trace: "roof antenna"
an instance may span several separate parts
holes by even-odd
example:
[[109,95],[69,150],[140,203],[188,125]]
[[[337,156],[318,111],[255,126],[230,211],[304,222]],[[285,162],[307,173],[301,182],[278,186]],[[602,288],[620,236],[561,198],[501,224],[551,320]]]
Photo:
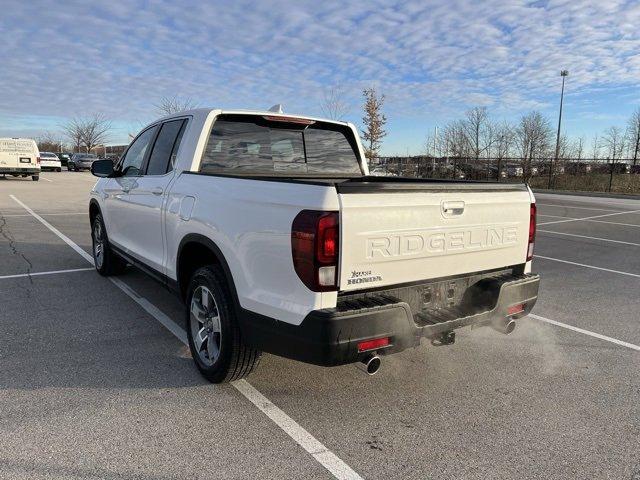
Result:
[[281,104],[276,104],[267,110],[270,112],[281,114],[285,113],[284,112],[283,105]]

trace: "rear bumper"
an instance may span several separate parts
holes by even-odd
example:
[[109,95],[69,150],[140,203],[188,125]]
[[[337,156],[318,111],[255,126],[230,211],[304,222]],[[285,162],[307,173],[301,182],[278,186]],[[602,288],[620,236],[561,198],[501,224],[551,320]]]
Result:
[[35,174],[40,173],[41,170],[40,167],[26,167],[22,168],[10,167],[0,167],[0,174]]
[[488,325],[495,321],[508,317],[508,308],[514,305],[525,304],[524,310],[515,316],[519,318],[530,312],[537,300],[540,279],[538,275],[523,275],[502,279],[496,285],[491,305],[473,309],[454,308],[438,310],[437,317],[422,312],[414,314],[406,302],[391,302],[387,304],[367,306],[353,310],[324,309],[310,312],[299,326],[292,325],[245,311],[241,323],[243,335],[248,343],[257,348],[270,353],[316,365],[331,366],[352,363],[364,358],[368,353],[358,353],[357,345],[360,341],[373,338],[390,337],[392,345],[376,352],[382,354],[396,353],[418,345],[423,337],[435,339],[444,333],[469,325]]

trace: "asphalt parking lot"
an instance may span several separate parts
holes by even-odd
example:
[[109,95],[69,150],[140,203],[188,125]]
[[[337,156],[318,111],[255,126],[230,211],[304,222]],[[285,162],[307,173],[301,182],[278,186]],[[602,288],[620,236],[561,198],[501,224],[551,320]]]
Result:
[[96,275],[89,262],[88,193],[95,180],[87,173],[43,173],[41,180],[0,179],[0,477],[13,479],[70,478],[166,479],[199,478],[372,478],[459,479],[587,478],[640,479],[640,201],[542,194],[537,194],[539,229],[534,270],[542,274],[541,295],[532,315],[519,321],[515,333],[506,337],[489,329],[461,330],[454,346],[437,348],[427,345],[384,359],[381,372],[369,378],[352,366],[325,369],[265,355],[256,373],[235,385],[210,385],[196,372],[183,341],[181,304],[151,280],[132,268],[114,282]]

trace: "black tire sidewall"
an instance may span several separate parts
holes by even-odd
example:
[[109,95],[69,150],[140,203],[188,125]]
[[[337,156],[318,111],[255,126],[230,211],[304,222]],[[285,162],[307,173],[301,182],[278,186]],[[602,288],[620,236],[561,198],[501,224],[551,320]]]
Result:
[[[235,342],[234,335],[238,335],[235,323],[235,315],[223,274],[217,266],[208,266],[200,269],[193,275],[187,291],[186,302],[186,326],[189,346],[193,359],[201,373],[210,381],[216,383],[225,381],[231,364],[233,352],[233,346]],[[190,311],[193,294],[198,286],[206,286],[214,297],[220,317],[221,331],[221,341],[219,357],[213,365],[207,367],[201,360],[195,349],[191,331],[190,316]]]

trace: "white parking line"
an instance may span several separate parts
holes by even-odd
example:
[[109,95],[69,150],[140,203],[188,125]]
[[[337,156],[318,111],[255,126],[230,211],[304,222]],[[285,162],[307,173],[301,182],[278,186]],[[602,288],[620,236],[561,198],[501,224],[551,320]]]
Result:
[[538,255],[534,255],[534,258],[538,258],[557,262],[569,264],[577,266],[599,270],[637,278],[640,278],[640,274],[636,274],[627,272],[619,271],[611,269],[584,264],[555,258]]
[[588,236],[576,234],[560,232],[551,231],[538,229],[537,231],[543,233],[554,234],[559,235],[576,237],[595,240],[628,245],[635,246],[640,246],[640,244],[632,242],[622,241],[604,238]]
[[560,220],[548,222],[539,223],[536,225],[540,226],[554,224],[571,222],[588,220],[606,217],[625,214],[632,214],[640,212],[640,210],[636,210],[632,211],[618,212],[613,213],[593,216],[581,218],[571,218],[564,220]]
[[[41,213],[38,215],[47,216],[59,216],[80,215],[84,215],[88,216],[89,212],[64,212],[62,213]],[[30,217],[33,215],[29,214],[8,214],[4,215],[1,215],[6,218],[11,217]]]
[[[544,217],[555,218],[568,219],[576,221],[584,221],[592,223],[598,223],[614,225],[631,227],[640,228],[640,224],[633,224],[617,222],[613,222],[604,220],[598,220],[587,218],[578,218],[562,216],[554,215],[541,214],[537,214],[538,217]],[[542,223],[538,225],[544,225]]]
[[640,346],[623,341],[610,337],[587,330],[553,320],[534,314],[530,313],[528,316],[543,322],[590,336],[596,338],[639,351],[640,351]]
[[79,254],[89,262],[93,265],[93,257],[81,248],[65,235],[36,213],[29,207],[13,195],[11,193],[10,197],[17,203],[21,206],[30,214],[44,225],[72,248]]
[[53,181],[49,179],[44,177],[39,177],[43,180],[49,182],[53,182]]
[[74,272],[93,270],[93,266],[88,268],[81,268],[61,270],[50,271],[36,272],[29,273],[0,276],[0,280],[4,279],[8,279],[26,277],[30,277],[37,276],[58,274]]
[[[340,480],[362,480],[362,477],[326,447],[305,429],[269,400],[245,380],[240,380],[231,383],[239,392],[259,409],[336,478]],[[187,345],[187,337],[185,331],[145,298],[140,296],[119,278],[109,278],[113,283],[170,331],[175,336],[183,343]],[[93,258],[85,251],[13,195],[9,195],[12,199],[93,265]]]
[[615,210],[611,209],[608,209],[592,207],[571,206],[567,205],[549,204],[542,203],[536,202],[537,205],[540,206],[556,207],[560,208],[579,209],[590,210],[603,211],[607,211],[611,212]]

